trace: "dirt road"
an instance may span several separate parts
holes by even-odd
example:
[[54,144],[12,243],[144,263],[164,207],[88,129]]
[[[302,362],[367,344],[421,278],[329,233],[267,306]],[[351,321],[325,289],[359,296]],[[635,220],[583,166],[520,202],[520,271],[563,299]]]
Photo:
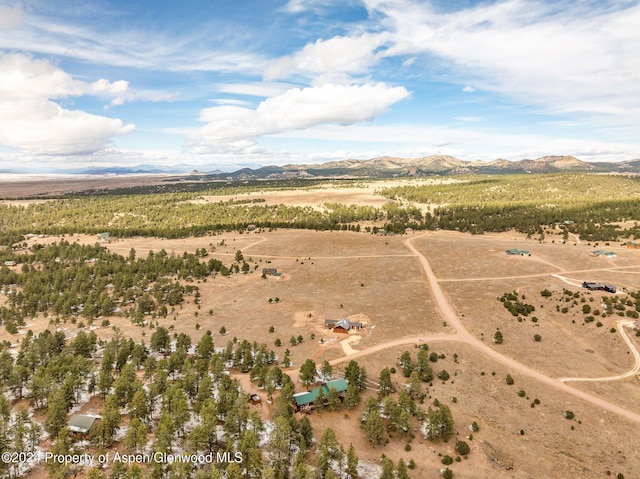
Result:
[[587,378],[573,377],[559,378],[562,382],[571,381],[592,382],[611,381],[615,381],[627,378],[637,374],[640,372],[640,354],[633,344],[629,337],[624,330],[624,327],[633,325],[634,321],[622,320],[617,322],[617,328],[622,337],[629,347],[634,357],[635,362],[633,368],[625,373],[608,377]]
[[[462,342],[475,348],[488,357],[506,366],[512,370],[590,403],[602,409],[619,415],[640,424],[640,415],[609,402],[603,399],[567,385],[562,379],[549,377],[513,359],[498,352],[473,336],[465,327],[443,292],[427,258],[416,249],[413,244],[414,239],[425,235],[420,235],[404,240],[404,244],[417,257],[428,280],[434,300],[444,319],[457,332],[453,334],[431,335],[421,335],[409,336],[374,346],[360,351],[354,354],[332,361],[332,364],[336,364],[372,354],[390,348],[407,344],[413,344],[421,342],[446,341]],[[620,330],[636,357],[636,365],[632,372],[626,374],[632,375],[640,369],[640,356],[622,330]],[[622,328],[621,323],[617,327]]]

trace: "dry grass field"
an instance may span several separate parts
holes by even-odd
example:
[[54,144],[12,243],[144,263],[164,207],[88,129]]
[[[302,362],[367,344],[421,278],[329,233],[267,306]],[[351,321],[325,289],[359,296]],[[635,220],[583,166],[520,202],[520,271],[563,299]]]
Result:
[[[512,371],[467,344],[439,339],[456,331],[445,325],[419,261],[403,243],[405,236],[380,237],[361,233],[282,230],[173,240],[138,238],[120,240],[104,246],[126,256],[133,247],[139,256],[163,248],[169,253],[180,254],[202,248],[229,265],[239,249],[252,266],[252,273],[210,278],[197,284],[202,296],[199,308],[189,296],[186,303],[157,323],[197,339],[205,330],[212,330],[217,347],[235,337],[269,344],[281,357],[289,347],[294,366],[289,370],[294,374],[308,356],[317,361],[340,358],[346,353],[340,342],[348,337],[324,329],[324,320],[346,317],[367,322],[357,341],[350,345],[356,352],[379,346],[375,353],[357,359],[376,381],[380,369],[394,365],[405,348],[416,354],[410,339],[407,345],[384,349],[384,344],[410,336],[435,335],[430,349],[447,356],[433,365],[434,373],[445,368],[452,377],[445,385],[436,379],[429,388],[425,408],[436,398],[451,407],[460,438],[469,434],[468,425],[475,420],[481,428],[473,437],[469,459],[453,464],[456,478],[598,478],[623,471],[626,477],[640,477],[640,431],[637,424],[528,377],[514,373],[515,385],[505,385],[504,376]],[[611,283],[633,290],[640,289],[640,252],[610,246],[618,252],[618,258],[590,257],[594,245],[527,240],[517,233],[474,236],[439,231],[415,238],[415,247],[428,258],[444,294],[471,334],[495,350],[550,377],[602,377],[618,375],[634,367],[634,359],[619,333],[609,331],[621,318],[615,314],[601,319],[602,328],[593,323],[583,324],[582,304],[599,307],[605,292],[589,292],[579,287],[583,279]],[[344,445],[355,444],[360,458],[375,464],[383,452],[393,460],[413,458],[417,466],[411,478],[435,478],[442,467],[439,454],[453,454],[454,441],[434,445],[417,435],[407,453],[404,441],[393,439],[385,448],[366,445],[363,432],[357,427],[360,410],[346,411],[310,415],[318,436],[330,424]],[[640,383],[635,375],[622,381],[582,383],[572,381],[571,385],[632,411],[637,411]],[[496,298],[514,290],[537,309],[520,323]],[[107,319],[127,336],[149,340],[151,329],[133,326],[124,318],[112,317]],[[573,304],[562,299],[564,288],[581,293],[576,303],[565,314],[555,309]],[[531,257],[506,256],[507,248],[529,249]],[[260,277],[263,266],[277,268],[282,277]],[[49,321],[41,317],[29,323],[35,333],[45,328]],[[93,244],[95,237],[75,235],[66,240]],[[504,344],[493,344],[492,337],[498,327],[504,334]],[[111,327],[97,327],[96,332],[106,339],[114,333]],[[305,340],[297,346],[289,345],[289,337],[301,335]],[[575,421],[562,418],[564,410],[576,412]],[[541,298],[540,291],[546,288],[553,292],[551,298]],[[2,329],[0,340],[17,341]],[[51,237],[29,240],[47,243],[59,239]],[[69,323],[61,325],[71,334],[76,326]],[[223,338],[218,332],[223,325],[229,331]],[[272,346],[277,337],[284,343],[280,348]],[[399,387],[403,380],[398,373],[393,376]],[[527,392],[524,398],[516,394],[521,388]],[[453,353],[459,354],[459,363],[453,363]],[[540,334],[542,341],[533,341],[534,334]],[[636,349],[640,343],[631,333]],[[541,404],[530,407],[536,397]]]
[[[445,354],[446,358],[431,365],[435,372],[445,368],[452,377],[445,383],[436,379],[428,390],[425,409],[436,399],[450,407],[456,423],[456,437],[447,443],[433,443],[423,439],[417,430],[410,452],[404,450],[405,441],[396,438],[383,448],[373,448],[362,443],[363,431],[353,427],[353,420],[359,418],[359,409],[347,413],[350,421],[342,421],[345,412],[311,415],[314,425],[319,432],[328,424],[337,430],[339,440],[346,444],[359,445],[359,456],[375,462],[382,452],[396,461],[401,457],[407,462],[412,457],[418,466],[410,477],[423,478],[436,478],[442,466],[440,455],[456,456],[454,445],[456,439],[463,439],[472,447],[468,459],[451,465],[455,478],[471,479],[484,478],[552,479],[577,478],[586,479],[606,477],[609,470],[613,476],[622,471],[626,477],[640,477],[640,454],[635,446],[640,438],[640,430],[625,420],[520,375],[488,359],[469,346],[450,342],[431,342],[430,350]],[[388,350],[360,361],[368,370],[375,371],[397,362],[402,351],[409,350],[415,359],[416,349],[408,346]],[[465,439],[471,432],[469,426],[474,420],[479,424],[480,430],[473,434],[473,440]],[[405,382],[400,372],[392,376],[396,388]],[[562,416],[565,410],[575,412],[575,418],[569,421]],[[507,386],[504,377],[511,372],[516,382]],[[458,364],[453,361],[453,353],[458,354]],[[520,389],[525,391],[524,398],[517,395]],[[535,399],[540,401],[540,405],[531,406]]]

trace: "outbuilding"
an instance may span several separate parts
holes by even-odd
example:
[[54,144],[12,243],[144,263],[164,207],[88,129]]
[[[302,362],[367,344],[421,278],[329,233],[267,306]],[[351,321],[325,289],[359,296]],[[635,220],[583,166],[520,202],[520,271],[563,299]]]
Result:
[[92,414],[86,415],[78,414],[74,414],[70,419],[68,423],[68,428],[71,432],[78,433],[84,435],[89,434],[91,430],[95,425],[97,420],[98,422],[101,418],[101,416]]

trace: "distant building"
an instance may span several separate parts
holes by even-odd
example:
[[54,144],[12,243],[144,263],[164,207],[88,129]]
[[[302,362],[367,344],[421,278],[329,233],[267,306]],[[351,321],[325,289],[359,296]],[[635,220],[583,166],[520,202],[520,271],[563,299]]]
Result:
[[4,262],[4,266],[11,267],[16,265],[16,261],[12,260],[7,260],[5,261]]
[[258,405],[262,403],[261,398],[258,394],[251,394],[249,399],[250,403],[254,405]]
[[612,251],[594,250],[591,254],[594,256],[614,257],[617,257],[617,253],[616,253]]
[[514,248],[506,250],[506,254],[509,255],[532,256],[531,255],[531,253],[527,250],[521,250]]
[[97,241],[102,242],[110,242],[111,240],[110,233],[107,232],[97,233]]
[[364,326],[362,322],[352,322],[345,318],[337,320],[325,320],[325,327],[332,330],[337,333],[347,333],[351,330],[354,329],[358,330],[363,328]]
[[262,273],[263,275],[268,276],[272,276],[277,277],[281,276],[281,273],[278,272],[276,268],[263,268]]
[[610,293],[616,293],[617,289],[615,285],[607,285],[599,283],[585,281],[581,286],[591,291],[596,291],[603,290]]

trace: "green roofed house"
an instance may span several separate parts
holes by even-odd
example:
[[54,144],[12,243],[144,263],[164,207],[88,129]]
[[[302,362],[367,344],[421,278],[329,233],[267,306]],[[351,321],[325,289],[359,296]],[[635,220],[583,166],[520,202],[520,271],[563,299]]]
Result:
[[293,400],[295,401],[297,409],[300,409],[306,406],[312,406],[318,396],[320,392],[321,388],[318,387],[306,392],[297,393],[293,395]]
[[74,414],[70,419],[68,424],[68,428],[70,431],[84,435],[88,434],[90,432],[96,421],[101,419],[101,416],[97,415],[90,415]]
[[591,254],[594,256],[614,257],[617,257],[617,253],[616,253],[612,251],[594,250]]
[[531,255],[531,253],[527,250],[521,250],[514,248],[506,250],[506,254],[509,255],[532,256]]
[[278,272],[276,268],[263,268],[262,273],[263,275],[268,276],[266,275],[277,277],[281,276],[281,273]]
[[329,395],[331,388],[339,394],[340,398],[344,398],[348,385],[346,379],[340,378],[341,379],[332,380],[324,383],[320,386],[308,391],[294,394],[293,399],[295,403],[295,407],[296,411],[309,412],[313,410],[316,401],[322,390],[325,397]]
[[346,379],[342,378],[341,378],[333,380],[329,381],[328,381],[322,385],[327,389],[327,391],[333,388],[334,389],[339,393],[343,393],[347,391],[348,385]]

